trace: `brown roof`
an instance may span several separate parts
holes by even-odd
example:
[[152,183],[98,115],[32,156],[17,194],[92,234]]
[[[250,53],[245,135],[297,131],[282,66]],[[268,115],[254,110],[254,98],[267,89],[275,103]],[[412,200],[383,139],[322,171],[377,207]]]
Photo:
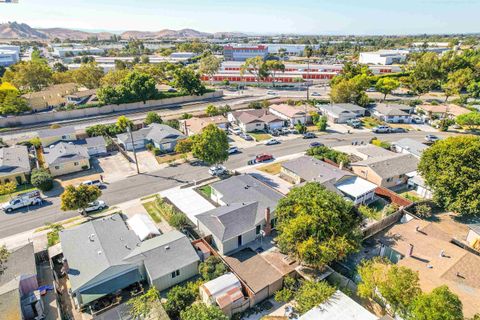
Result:
[[[406,223],[395,225],[380,236],[380,241],[404,256],[397,264],[418,272],[422,290],[428,292],[441,285],[447,285],[462,301],[465,317],[471,317],[476,313],[480,312],[480,257],[451,243],[449,236],[431,222],[414,219]],[[408,256],[411,243],[414,247],[412,256]]]
[[[276,105],[271,105],[270,108],[290,118],[296,117],[303,116],[305,115],[304,106],[291,106],[287,104],[280,104]],[[308,108],[307,111],[309,111]]]
[[52,85],[44,90],[38,92],[34,92],[23,95],[29,104],[32,109],[38,109],[45,108],[49,106],[55,106],[60,105],[66,101],[64,97],[67,95],[71,94],[77,90],[77,85],[74,83],[67,83],[63,84]]
[[454,104],[445,104],[433,105],[427,104],[423,104],[416,107],[427,112],[434,113],[447,113],[452,115],[457,116],[468,113],[471,111],[467,109]]
[[265,260],[261,255],[250,249],[244,249],[232,255],[223,257],[225,260],[235,274],[239,276],[256,294],[268,286],[282,279],[282,274],[274,267]]
[[267,110],[263,109],[250,109],[252,110],[247,110],[237,111],[232,113],[233,117],[237,119],[239,121],[245,124],[256,122],[262,122],[269,123],[273,122],[284,121],[283,120],[274,115],[269,113]]
[[188,130],[196,134],[196,133],[200,133],[203,129],[204,128],[210,124],[217,124],[215,125],[227,123],[229,121],[223,116],[215,116],[213,117],[207,117],[203,118],[193,117],[189,119],[185,120],[185,126],[187,126]]

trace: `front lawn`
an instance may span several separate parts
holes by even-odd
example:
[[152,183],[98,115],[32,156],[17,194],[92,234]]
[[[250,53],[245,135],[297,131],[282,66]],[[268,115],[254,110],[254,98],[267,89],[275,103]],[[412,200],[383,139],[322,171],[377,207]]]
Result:
[[276,175],[280,173],[282,164],[284,162],[275,162],[277,163],[273,163],[263,166],[259,167],[258,170],[262,171],[269,174]]
[[162,221],[161,215],[157,207],[156,206],[156,200],[148,202],[142,204],[154,222],[158,223]]
[[273,137],[269,134],[262,132],[255,132],[253,133],[248,133],[254,140],[258,142],[268,140],[272,138]]
[[186,159],[190,156],[188,155],[183,154],[179,153],[175,153],[177,154],[169,154],[157,156],[155,157],[158,163],[160,164],[169,163],[177,161],[181,159]]
[[210,185],[206,185],[204,186],[203,186],[199,188],[198,187],[198,191],[200,191],[206,198],[210,199],[212,191],[212,189]]
[[8,202],[9,200],[20,193],[28,192],[37,189],[30,184],[24,184],[22,185],[17,185],[16,191],[10,195],[0,195],[0,203]]
[[371,117],[364,117],[366,118],[362,118],[361,120],[363,127],[368,128],[372,128],[377,126],[382,125],[385,123],[375,118]]

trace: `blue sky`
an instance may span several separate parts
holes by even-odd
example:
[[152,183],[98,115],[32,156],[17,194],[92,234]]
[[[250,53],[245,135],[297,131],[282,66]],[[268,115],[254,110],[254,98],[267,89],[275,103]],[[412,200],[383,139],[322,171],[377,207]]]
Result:
[[0,22],[13,21],[24,22],[35,27],[65,27],[77,29],[118,31],[133,30],[150,30],[191,28],[206,32],[225,31],[239,31],[257,33],[332,34],[400,34],[480,32],[480,0],[295,0],[230,0],[108,0],[19,0],[19,4],[0,4]]

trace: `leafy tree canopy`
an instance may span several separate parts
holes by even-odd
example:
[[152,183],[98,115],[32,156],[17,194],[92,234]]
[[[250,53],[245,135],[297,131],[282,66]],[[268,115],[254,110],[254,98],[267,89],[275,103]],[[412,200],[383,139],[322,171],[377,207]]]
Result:
[[462,303],[458,297],[458,296],[451,292],[446,285],[433,289],[431,293],[421,294],[414,300],[407,319],[416,320],[464,320],[463,316]]
[[228,140],[226,133],[215,125],[211,124],[203,129],[201,133],[193,137],[192,152],[195,157],[201,160],[210,165],[215,164],[222,163],[228,159],[228,151],[229,147]]

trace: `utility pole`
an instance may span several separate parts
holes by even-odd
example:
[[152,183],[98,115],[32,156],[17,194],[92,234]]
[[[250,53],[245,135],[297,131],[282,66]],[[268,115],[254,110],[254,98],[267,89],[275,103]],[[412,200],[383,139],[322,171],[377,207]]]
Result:
[[134,144],[134,141],[132,132],[130,126],[127,126],[127,130],[130,136],[131,141],[132,145],[132,149],[133,149],[134,156],[137,172],[137,174],[140,174],[138,163],[136,152]]

